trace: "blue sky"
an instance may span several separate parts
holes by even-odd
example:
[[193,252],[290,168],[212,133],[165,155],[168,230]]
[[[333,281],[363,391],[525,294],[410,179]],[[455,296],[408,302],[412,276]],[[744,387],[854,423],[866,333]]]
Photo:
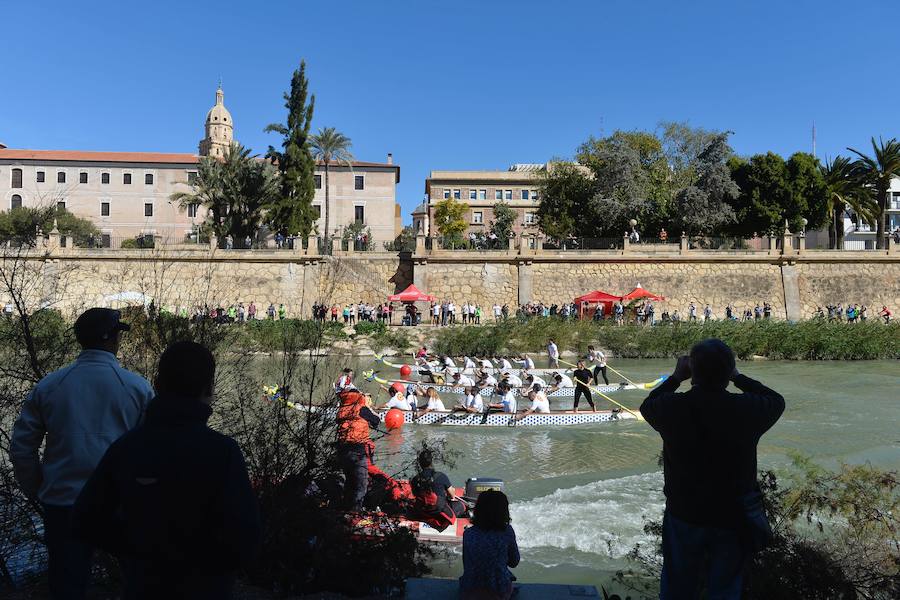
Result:
[[846,146],[867,147],[869,136],[900,137],[900,81],[895,62],[900,53],[900,1],[847,2],[796,0],[513,2],[494,0],[469,1],[217,2],[83,2],[17,2],[3,6],[5,52],[0,57],[0,141],[16,148],[194,152],[220,76],[239,140],[261,154],[277,137],[261,132],[267,123],[285,120],[282,95],[299,60],[304,57],[316,103],[314,127],[334,126],[350,137],[359,160],[383,161],[389,151],[402,168],[397,197],[404,209],[404,221],[422,197],[425,177],[431,169],[488,169],[567,156],[590,134],[608,134],[617,129],[653,129],[660,120],[685,120],[696,126],[733,131],[732,145],[738,153],[810,151],[812,121],[816,121],[819,157],[844,152]]

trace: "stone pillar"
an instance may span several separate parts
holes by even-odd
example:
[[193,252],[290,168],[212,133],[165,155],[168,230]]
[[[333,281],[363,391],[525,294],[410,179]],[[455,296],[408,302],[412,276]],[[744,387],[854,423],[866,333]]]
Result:
[[517,234],[517,235],[509,237],[508,244],[507,254],[511,256],[515,255],[520,252],[521,246],[521,234]]
[[426,247],[426,237],[423,232],[419,232],[416,236],[415,255],[424,255]]
[[529,260],[522,260],[517,263],[518,284],[517,287],[517,299],[520,306],[531,302],[533,295],[533,263]]
[[54,221],[54,226],[52,230],[48,233],[48,248],[52,251],[57,250],[60,246],[61,235],[56,226],[56,224]]
[[798,237],[798,245],[799,243],[797,254],[804,254],[806,249],[806,238],[805,234],[801,233]]
[[679,255],[687,255],[690,250],[689,238],[683,230],[680,239],[680,244]]
[[216,250],[218,247],[218,240],[216,235],[214,234],[210,234],[209,242],[209,246],[210,250]]
[[332,255],[340,254],[342,246],[342,242],[341,238],[337,237],[333,237],[331,240],[332,248]]
[[888,256],[889,255],[900,254],[900,247],[895,240],[893,235],[887,235],[886,246]]
[[793,246],[793,234],[789,230],[786,222],[784,231],[782,235],[782,255],[786,255],[790,256],[796,254],[795,250]]
[[535,254],[543,254],[543,246],[544,236],[541,234],[535,234]]
[[153,235],[154,243],[154,249],[158,249],[162,248],[164,244],[162,235],[157,233]]
[[75,245],[74,236],[69,235],[65,237],[66,241],[66,246],[67,250],[75,249]]
[[628,254],[630,250],[630,238],[627,232],[626,232],[623,239],[623,248],[622,253],[624,254]]
[[424,259],[415,259],[413,262],[413,283],[420,291],[427,291],[428,285],[428,264],[427,260],[423,258]]
[[798,321],[803,319],[799,285],[799,273],[796,265],[792,262],[781,265],[781,270],[784,293],[785,307],[785,312],[787,320],[792,321]]
[[773,235],[769,235],[769,248],[768,255],[778,255],[777,242],[777,238]]
[[307,235],[307,244],[306,255],[319,255],[320,251],[318,246],[318,242],[319,238],[315,235]]

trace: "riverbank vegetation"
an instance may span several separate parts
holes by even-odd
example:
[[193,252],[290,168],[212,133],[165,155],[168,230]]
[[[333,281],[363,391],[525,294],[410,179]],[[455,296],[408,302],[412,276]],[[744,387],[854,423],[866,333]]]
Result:
[[788,360],[856,360],[900,358],[900,326],[897,322],[886,325],[878,321],[855,323],[831,322],[819,319],[793,323],[784,321],[766,320],[745,322],[717,321],[648,326],[628,325],[548,318],[534,318],[525,320],[510,320],[494,324],[444,328],[436,333],[434,350],[440,354],[479,356],[515,355],[544,352],[549,338],[554,339],[561,350],[584,353],[589,343],[599,347],[614,356],[625,358],[669,358],[685,354],[696,342],[709,337],[719,338],[731,346],[740,359],[749,359],[755,356]]
[[[834,470],[825,469],[808,458],[798,455],[793,457],[793,466],[780,478],[770,471],[760,472],[760,486],[764,493],[766,510],[774,533],[773,544],[753,557],[748,569],[743,595],[746,600],[793,600],[798,598],[840,600],[886,600],[900,597],[900,480],[897,472],[880,470],[870,465],[842,465]],[[655,541],[634,547],[628,556],[637,568],[617,573],[617,582],[647,598],[655,598],[662,566],[661,521],[646,522],[645,532]]]

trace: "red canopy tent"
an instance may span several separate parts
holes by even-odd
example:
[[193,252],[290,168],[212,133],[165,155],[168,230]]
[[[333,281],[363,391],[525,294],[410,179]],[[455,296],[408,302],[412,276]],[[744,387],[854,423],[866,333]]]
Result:
[[431,302],[435,301],[435,297],[422,292],[413,284],[411,284],[404,290],[398,294],[395,294],[388,296],[388,301],[393,302],[417,302],[421,301],[426,302]]
[[[603,305],[605,315],[610,315],[612,312],[612,304],[620,300],[621,296],[615,296],[599,290],[595,290],[574,299],[573,301],[578,307],[579,311],[579,315],[583,318],[587,309],[592,305],[598,305]],[[590,312],[591,317],[596,310],[595,306],[594,311]]]
[[622,297],[623,302],[630,302],[634,300],[642,299],[646,298],[652,301],[664,301],[665,297],[654,294],[646,290],[638,283],[636,287],[630,292]]

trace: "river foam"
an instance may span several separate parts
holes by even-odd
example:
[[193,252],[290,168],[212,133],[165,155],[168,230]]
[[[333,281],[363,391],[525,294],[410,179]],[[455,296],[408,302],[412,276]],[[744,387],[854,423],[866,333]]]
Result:
[[511,505],[511,514],[519,545],[523,548],[554,548],[572,550],[614,558],[622,558],[637,544],[651,541],[643,532],[644,522],[648,519],[660,519],[663,511],[662,473],[656,472],[599,481],[571,488],[557,490],[551,494]]

